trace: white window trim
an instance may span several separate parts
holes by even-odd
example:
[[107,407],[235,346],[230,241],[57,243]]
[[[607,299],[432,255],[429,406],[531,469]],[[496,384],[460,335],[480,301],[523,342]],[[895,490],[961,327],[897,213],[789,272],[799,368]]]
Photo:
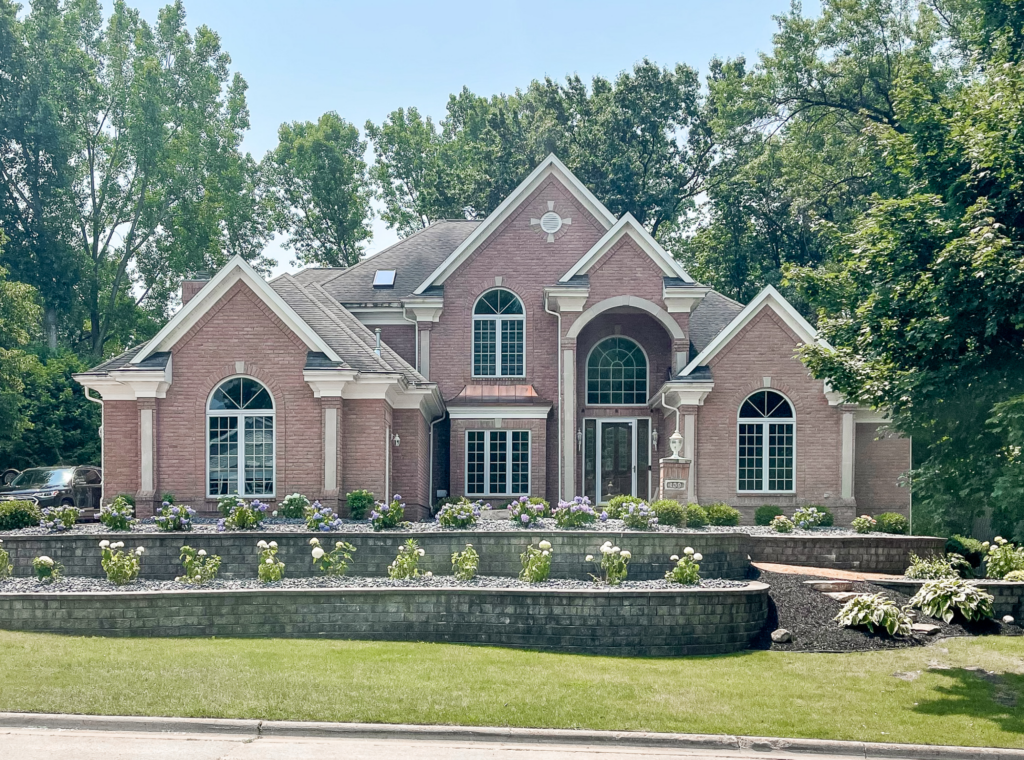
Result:
[[[602,500],[600,484],[600,456],[602,440],[602,428],[604,424],[619,422],[628,422],[632,424],[633,453],[633,493],[637,491],[640,484],[641,473],[639,469],[638,456],[640,452],[639,422],[645,419],[648,423],[647,454],[648,463],[647,480],[648,501],[650,500],[653,489],[653,480],[654,470],[652,461],[653,451],[651,435],[654,429],[655,422],[652,417],[621,417],[617,416],[607,417],[586,416],[582,419],[580,429],[585,430],[586,421],[595,420],[595,506],[607,504],[611,499]],[[580,494],[586,494],[586,451],[585,444],[580,461]]]
[[[590,349],[587,354],[583,369],[584,380],[583,391],[584,406],[588,408],[646,408],[650,402],[651,390],[651,364],[647,352],[639,342],[631,337],[623,335],[608,335],[598,340]],[[646,365],[646,380],[647,386],[646,399],[643,403],[625,404],[589,404],[589,368],[591,355],[599,345],[611,338],[623,338],[635,344],[643,354]]]
[[[740,404],[737,413],[737,422],[735,431],[736,455],[736,490],[737,494],[782,495],[792,495],[796,493],[797,451],[797,431],[795,411],[795,406],[788,396],[773,388],[772,391],[785,399],[793,412],[793,416],[786,418],[739,418],[739,413],[745,403],[753,394],[746,396]],[[793,488],[788,490],[772,489],[766,488],[769,482],[768,429],[768,424],[791,424],[793,431],[793,453],[792,474]],[[764,488],[758,490],[746,489],[740,489],[740,448],[739,443],[740,425],[760,425],[762,441],[762,483]]]
[[[525,303],[518,294],[506,287],[495,287],[481,293],[473,303],[472,326],[470,338],[471,346],[470,364],[473,378],[525,378],[527,374],[526,347],[526,340],[527,332]],[[492,375],[476,374],[475,353],[475,326],[477,321],[491,320],[495,322],[496,368],[498,372]],[[523,324],[523,372],[518,374],[505,374],[502,362],[502,321],[517,321]],[[475,314],[477,304],[489,293],[498,290],[510,293],[518,300],[523,310],[523,314],[513,315],[485,314]]]
[[[516,498],[532,495],[532,467],[533,463],[532,436],[532,431],[522,428],[473,428],[465,431],[463,456],[464,470],[464,485],[463,492],[466,496],[481,497]],[[506,445],[506,491],[502,493],[491,493],[487,492],[490,482],[490,456],[491,438],[490,433],[503,432],[507,434]],[[512,494],[512,487],[511,434],[516,432],[525,433],[527,437],[527,488],[525,492]],[[484,433],[484,465],[485,469],[484,484],[484,492],[474,492],[469,490],[469,464],[468,460],[469,452],[468,438],[471,433]]]
[[[219,381],[210,392],[206,405],[206,411],[204,437],[205,481],[204,491],[207,499],[217,499],[224,498],[224,494],[210,494],[210,419],[216,417],[239,417],[238,429],[238,455],[237,484],[239,497],[245,499],[265,499],[275,498],[278,483],[276,464],[278,450],[277,443],[278,426],[276,419],[276,405],[269,387],[257,379],[247,375],[233,375]],[[274,488],[272,493],[248,495],[244,493],[245,462],[244,417],[273,417],[273,433],[272,444],[273,448],[272,473]],[[260,384],[267,392],[273,406],[268,410],[211,410],[210,405],[213,395],[223,384],[234,378],[250,379]]]

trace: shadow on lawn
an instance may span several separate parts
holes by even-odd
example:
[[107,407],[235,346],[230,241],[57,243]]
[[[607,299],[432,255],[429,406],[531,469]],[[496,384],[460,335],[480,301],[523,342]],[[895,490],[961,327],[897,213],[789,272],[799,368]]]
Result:
[[928,715],[941,716],[961,715],[991,721],[1008,733],[1024,734],[1024,675],[1005,673],[1000,674],[972,668],[929,669],[951,680],[947,685],[936,687],[933,691],[939,697],[926,701],[922,701],[913,708],[915,712]]

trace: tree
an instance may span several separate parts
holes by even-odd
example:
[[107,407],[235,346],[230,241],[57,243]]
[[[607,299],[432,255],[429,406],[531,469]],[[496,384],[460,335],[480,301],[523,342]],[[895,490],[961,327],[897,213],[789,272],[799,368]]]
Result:
[[295,251],[298,263],[332,267],[347,267],[358,262],[362,254],[362,245],[371,235],[369,221],[371,217],[369,180],[363,156],[367,146],[359,137],[358,129],[333,112],[327,112],[316,122],[295,122],[280,125],[278,146],[265,157],[266,172],[277,196],[276,228],[290,236],[283,245]]
[[[32,367],[34,358],[23,350],[38,331],[40,311],[35,289],[26,284],[7,280],[7,271],[0,267],[0,448],[16,440],[28,424],[23,414],[24,396],[24,376]],[[4,242],[4,236],[0,231],[0,249]]]

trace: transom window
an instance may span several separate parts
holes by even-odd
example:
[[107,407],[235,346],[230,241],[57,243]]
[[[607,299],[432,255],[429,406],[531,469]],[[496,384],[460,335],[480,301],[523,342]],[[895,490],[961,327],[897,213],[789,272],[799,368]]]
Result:
[[516,496],[530,493],[530,432],[526,430],[471,430],[466,433],[466,495],[499,495]]
[[760,390],[748,397],[740,407],[738,418],[738,490],[742,492],[794,492],[795,437],[795,416],[791,403],[778,392],[770,390]]
[[246,377],[235,377],[224,382],[215,390],[210,399],[207,412],[208,468],[208,495],[213,497],[234,494],[246,496],[273,496],[275,488],[275,414],[273,400],[268,390],[257,381]]
[[475,304],[473,316],[473,376],[524,376],[524,311],[522,301],[512,292],[502,289],[494,289],[482,295]]
[[597,344],[590,353],[587,364],[587,405],[643,405],[647,403],[648,389],[647,381],[648,373],[647,359],[639,345],[629,338],[615,336],[604,340]]

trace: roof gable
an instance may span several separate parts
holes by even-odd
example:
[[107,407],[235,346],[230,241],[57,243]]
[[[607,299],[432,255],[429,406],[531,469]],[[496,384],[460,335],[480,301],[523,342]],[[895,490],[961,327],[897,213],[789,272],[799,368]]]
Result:
[[527,198],[546,180],[552,176],[556,177],[584,208],[608,230],[615,224],[615,217],[565,166],[554,154],[550,154],[444,261],[419,285],[414,294],[421,295],[430,287],[441,285],[455,270],[459,268],[482,243],[509,218],[522,202]]
[[647,231],[628,211],[606,233],[577,263],[560,278],[560,282],[565,283],[570,281],[573,277],[587,274],[623,237],[628,235],[644,253],[648,255],[667,277],[678,277],[687,283],[695,283],[683,268]]
[[235,256],[187,303],[166,324],[130,361],[134,365],[138,365],[155,352],[169,350],[239,281],[244,282],[311,351],[321,352],[333,361],[341,361],[340,357],[250,265],[239,256]]
[[772,309],[798,337],[803,342],[808,344],[817,342],[821,345],[828,346],[827,342],[818,338],[816,330],[797,311],[773,286],[768,285],[691,361],[679,372],[679,377],[687,376],[706,364],[715,356],[735,337],[762,311],[766,308]]

